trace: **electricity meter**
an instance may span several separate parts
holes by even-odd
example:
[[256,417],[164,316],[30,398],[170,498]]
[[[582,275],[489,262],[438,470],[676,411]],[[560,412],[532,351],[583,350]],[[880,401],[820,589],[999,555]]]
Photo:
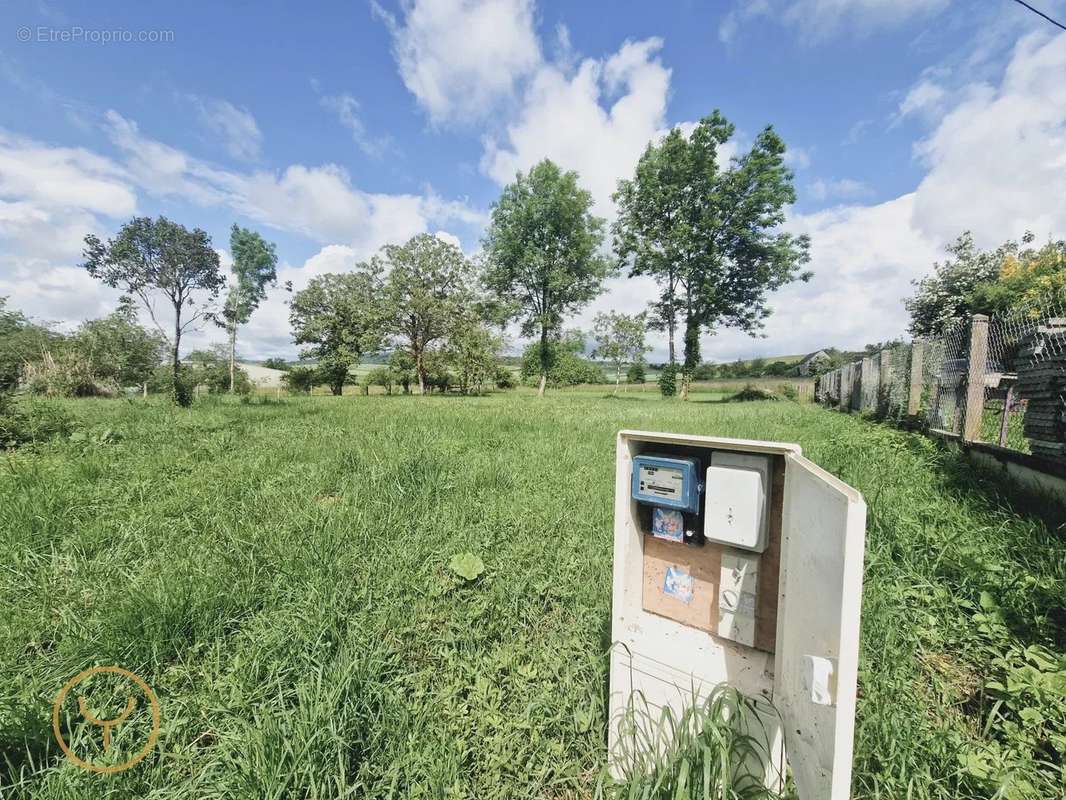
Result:
[[699,462],[691,458],[657,455],[638,455],[633,460],[631,486],[631,497],[638,502],[649,505],[694,514],[698,513],[701,487],[698,481]]

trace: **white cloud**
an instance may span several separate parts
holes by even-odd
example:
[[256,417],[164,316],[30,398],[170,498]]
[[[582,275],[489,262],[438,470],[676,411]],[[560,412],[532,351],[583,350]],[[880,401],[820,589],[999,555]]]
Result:
[[517,171],[525,171],[544,158],[550,158],[564,168],[578,171],[581,185],[591,191],[595,200],[595,214],[614,217],[612,197],[620,177],[631,175],[639,156],[650,140],[665,128],[665,116],[671,73],[657,57],[663,41],[653,38],[641,41],[628,41],[607,60],[585,59],[572,75],[553,65],[544,65],[537,71],[525,93],[518,119],[507,127],[503,143],[488,139],[480,168],[501,186],[513,180]]
[[227,152],[234,158],[251,161],[258,160],[261,151],[262,135],[254,117],[247,109],[239,108],[225,100],[208,99],[192,96],[192,100],[198,109],[201,121],[209,131],[219,137]]
[[856,199],[872,194],[872,189],[862,182],[847,178],[836,180],[829,180],[817,179],[810,186],[809,192],[814,199],[821,201],[828,199]]
[[999,88],[983,84],[965,86],[956,93],[957,104],[944,116],[932,133],[917,146],[917,154],[929,171],[918,187],[914,224],[931,235],[949,239],[969,228],[981,244],[992,245],[1030,229],[1042,235],[1066,232],[1066,80],[1066,34],[1035,33],[1019,40]]
[[518,79],[532,71],[541,61],[540,49],[534,29],[533,0],[403,0],[403,20],[398,21],[375,2],[374,11],[387,22],[392,35],[394,53],[404,83],[435,122],[467,122],[484,118],[499,100],[511,94]]
[[815,43],[844,32],[866,35],[875,30],[898,27],[914,19],[932,16],[946,8],[952,0],[756,0],[752,2],[741,2],[724,16],[719,26],[719,39],[726,44],[736,39],[742,26],[755,21],[764,25],[771,21],[778,21],[796,30],[807,43]]
[[355,143],[363,153],[374,158],[380,158],[389,147],[389,139],[385,137],[374,137],[369,134],[359,114],[359,102],[352,96],[346,93],[339,95],[321,95],[320,104],[335,114],[342,125],[349,130]]
[[796,170],[807,169],[811,163],[811,155],[810,150],[800,147],[791,147],[785,152],[784,159],[785,164]]
[[924,78],[911,88],[899,105],[897,119],[901,119],[916,114],[931,116],[940,111],[948,95],[947,91],[944,87],[932,80]]

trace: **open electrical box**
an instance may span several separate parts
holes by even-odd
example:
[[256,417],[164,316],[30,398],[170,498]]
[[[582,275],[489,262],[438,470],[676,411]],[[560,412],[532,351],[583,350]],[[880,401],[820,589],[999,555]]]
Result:
[[755,699],[769,736],[764,770],[770,788],[779,787],[787,756],[801,798],[838,800],[849,796],[866,508],[859,493],[803,457],[799,445],[622,430],[617,438],[611,684],[611,751],[617,746],[616,723],[636,692],[653,713],[669,705],[676,717],[715,686],[724,683]]

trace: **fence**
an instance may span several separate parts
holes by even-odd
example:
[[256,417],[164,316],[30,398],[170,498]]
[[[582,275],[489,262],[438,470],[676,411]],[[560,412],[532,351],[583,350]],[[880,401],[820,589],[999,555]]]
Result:
[[985,443],[1066,463],[1066,309],[1061,302],[1040,301],[994,319],[978,314],[945,330],[941,335],[882,350],[820,376],[815,387],[815,401],[844,410],[865,412],[883,418],[916,420],[932,431],[970,443]]

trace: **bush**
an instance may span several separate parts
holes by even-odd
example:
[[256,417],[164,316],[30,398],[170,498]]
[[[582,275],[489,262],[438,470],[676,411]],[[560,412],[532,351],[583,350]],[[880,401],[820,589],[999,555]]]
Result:
[[69,415],[56,404],[44,401],[29,401],[18,404],[8,396],[0,395],[0,448],[9,448],[28,443],[43,442],[58,436],[69,436],[73,428],[73,423]]
[[507,389],[513,389],[517,384],[514,372],[503,365],[497,365],[494,376],[494,382],[497,388],[502,390]]
[[658,382],[661,394],[665,398],[674,397],[677,393],[677,380],[679,369],[676,364],[667,364],[662,369],[659,376]]
[[783,398],[792,401],[796,401],[798,397],[798,393],[796,387],[791,384],[783,384],[777,388],[779,393]]
[[46,351],[40,360],[26,365],[24,372],[26,386],[32,394],[50,397],[113,397],[119,395],[119,387],[114,381],[99,378],[91,361],[72,348],[58,351],[55,355]]
[[[596,384],[605,383],[606,379],[601,367],[583,357],[584,345],[583,336],[577,331],[570,331],[563,334],[561,340],[548,342],[548,357],[550,365],[547,377],[547,385],[552,387],[571,386],[586,383]],[[523,352],[521,364],[521,377],[528,384],[535,385],[539,382],[541,371],[541,361],[540,342],[536,341],[527,346]]]
[[738,392],[729,399],[730,402],[737,402],[773,400],[779,400],[778,396],[767,390],[749,383],[742,390]]
[[362,383],[368,395],[369,393],[369,387],[373,385],[378,385],[383,387],[387,394],[391,394],[393,385],[393,373],[388,367],[380,366],[372,369],[364,376]]
[[646,382],[646,366],[643,361],[638,361],[630,364],[627,370],[626,379],[628,383],[643,384]]
[[282,381],[290,392],[303,392],[310,393],[318,381],[319,377],[316,368],[309,366],[297,365],[291,367],[282,378]]

